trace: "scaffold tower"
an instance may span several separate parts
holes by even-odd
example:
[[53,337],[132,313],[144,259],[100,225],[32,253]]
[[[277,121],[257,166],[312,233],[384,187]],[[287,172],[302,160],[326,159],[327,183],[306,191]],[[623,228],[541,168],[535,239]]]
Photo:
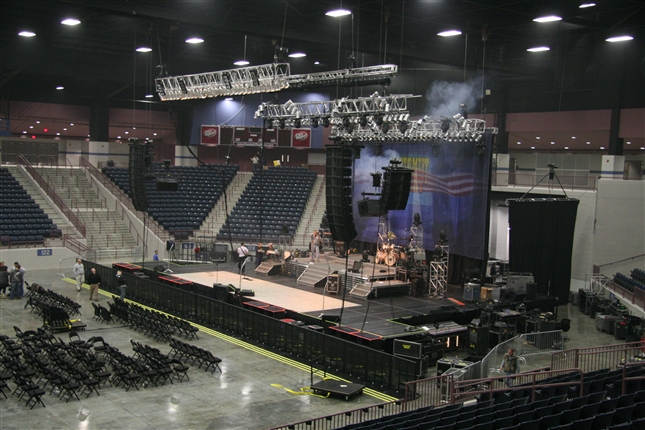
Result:
[[449,246],[438,245],[435,249],[435,260],[430,263],[430,271],[429,296],[433,298],[443,298],[447,290],[448,267],[449,255]]

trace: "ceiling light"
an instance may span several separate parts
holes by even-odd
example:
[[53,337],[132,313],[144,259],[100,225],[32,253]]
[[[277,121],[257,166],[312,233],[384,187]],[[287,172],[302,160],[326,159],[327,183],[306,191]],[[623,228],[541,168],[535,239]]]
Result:
[[58,86],[57,85],[56,90],[62,90],[65,88],[62,86]]
[[124,134],[126,134],[126,135],[130,133],[127,131],[125,131]]
[[576,139],[576,136],[572,136],[571,139]]
[[530,52],[540,52],[549,51],[550,49],[550,47],[544,46],[538,46],[540,47],[536,47],[528,48],[527,51]]
[[26,37],[33,37],[37,35],[33,32],[29,31],[22,31],[18,33],[19,36]]
[[57,132],[56,135],[59,136],[60,136],[60,132]]
[[146,96],[145,94],[145,98],[152,98],[155,96],[151,94],[147,94]]
[[591,142],[587,141],[586,143],[587,145],[591,144]]
[[135,130],[136,130],[136,127],[133,126],[132,129]]
[[193,37],[185,40],[186,43],[195,44],[203,43],[205,41],[201,38],[195,37]]
[[458,30],[449,30],[445,31],[438,33],[438,35],[444,37],[448,37],[460,35],[462,34],[462,32]]
[[30,129],[33,129],[35,127],[33,126],[29,126]]
[[38,124],[40,124],[40,121],[38,120],[35,122]]
[[321,63],[319,61],[315,61],[314,64],[314,65],[318,65]]
[[538,140],[542,138],[540,136],[536,136],[537,141]]
[[351,14],[351,11],[344,9],[335,9],[337,10],[332,10],[325,13],[325,15],[332,17],[339,17],[346,16]]
[[519,141],[516,143],[519,145],[522,143]]
[[579,8],[586,8],[596,6],[596,4],[594,3],[584,3],[580,5]]
[[231,101],[234,99],[231,97],[227,97],[223,100],[227,101]]
[[631,145],[632,143],[633,142],[630,141],[626,142],[626,144]]
[[306,54],[302,52],[294,52],[296,53],[289,54],[288,57],[293,58],[299,58],[306,57]]
[[121,139],[121,136],[117,136],[117,139]]
[[645,147],[640,147],[641,150],[645,150]]
[[74,126],[74,123],[70,123],[70,126]]
[[633,37],[628,35],[622,35],[624,36],[619,36],[607,38],[606,41],[609,42],[619,42],[633,40]]
[[562,20],[562,18],[558,16],[552,15],[547,16],[539,17],[532,20],[535,22],[542,23],[558,21]]
[[566,146],[563,148],[567,150],[570,148],[567,146]]
[[63,131],[67,131],[67,128],[63,128]]
[[246,66],[250,64],[250,62],[246,60],[239,60],[234,62],[234,65],[239,66]]
[[23,134],[26,134],[27,132],[28,131],[23,131]]
[[552,145],[555,145],[555,142],[553,141],[549,143]]
[[159,134],[155,132],[154,131],[153,136],[157,136]]
[[71,26],[75,26],[81,23],[82,22],[77,19],[73,18],[68,18],[61,21],[61,24]]
[[532,148],[534,151],[535,147],[536,146],[531,146],[531,150]]
[[606,148],[603,146],[601,146],[600,149],[603,150]]
[[145,53],[153,51],[152,50],[152,48],[145,46],[140,47],[136,48],[136,51],[139,52]]

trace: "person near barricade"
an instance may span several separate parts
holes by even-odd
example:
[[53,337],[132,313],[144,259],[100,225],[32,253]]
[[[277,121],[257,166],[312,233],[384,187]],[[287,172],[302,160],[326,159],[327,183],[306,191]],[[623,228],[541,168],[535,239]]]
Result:
[[6,298],[6,292],[7,288],[10,288],[8,267],[3,263],[5,262],[0,262],[0,298]]
[[92,268],[90,274],[87,279],[87,282],[90,286],[90,300],[98,301],[98,294],[99,286],[101,282],[101,276],[96,272],[96,268]]
[[85,275],[84,270],[84,266],[82,263],[82,259],[77,257],[76,262],[76,263],[73,267],[73,272],[75,277],[76,283],[76,287],[77,291],[80,291],[82,284],[84,281]]
[[126,282],[124,278],[121,270],[118,270],[116,276],[117,282],[117,286],[120,292],[120,298],[122,301],[125,297],[126,291]]
[[514,348],[509,348],[507,352],[504,356],[500,369],[507,376],[505,379],[505,383],[509,388],[513,386],[513,379],[512,375],[518,373],[519,367],[517,360],[518,358],[515,354]]

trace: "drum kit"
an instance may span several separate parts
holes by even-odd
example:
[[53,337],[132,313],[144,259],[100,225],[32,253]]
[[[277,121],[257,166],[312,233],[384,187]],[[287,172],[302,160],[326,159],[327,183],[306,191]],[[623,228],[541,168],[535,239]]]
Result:
[[391,243],[382,243],[376,253],[376,264],[384,264],[391,267],[397,264],[405,264],[413,259],[413,250],[407,247],[395,245]]

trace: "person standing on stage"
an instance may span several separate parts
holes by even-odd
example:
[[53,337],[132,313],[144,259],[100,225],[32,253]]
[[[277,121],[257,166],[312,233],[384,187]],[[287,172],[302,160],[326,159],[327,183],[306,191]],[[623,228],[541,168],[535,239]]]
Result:
[[265,251],[262,245],[262,243],[258,243],[255,256],[255,267],[257,268],[262,262]]
[[518,372],[519,368],[517,361],[518,358],[515,354],[514,348],[509,348],[507,352],[504,356],[502,363],[499,369],[504,372],[507,377],[505,379],[505,383],[509,388],[513,386],[513,378],[510,376]]
[[92,268],[90,274],[87,279],[87,282],[90,286],[90,300],[98,301],[98,293],[99,285],[101,282],[101,277],[96,272],[96,268]]
[[116,276],[117,282],[117,286],[120,292],[120,299],[124,301],[126,290],[126,282],[124,278],[121,270],[118,270]]
[[73,271],[76,281],[77,286],[76,287],[77,291],[80,291],[82,284],[84,280],[84,267],[82,263],[82,259],[77,257],[76,262],[76,263],[73,267]]
[[311,250],[311,263],[318,262],[320,257],[321,238],[319,233],[318,230],[314,230],[314,231],[311,237],[311,246],[310,244]]
[[244,243],[241,243],[241,244],[237,251],[238,253],[238,268],[240,273],[243,274],[245,273],[245,268],[244,263],[249,253],[249,251],[247,247],[245,247]]

